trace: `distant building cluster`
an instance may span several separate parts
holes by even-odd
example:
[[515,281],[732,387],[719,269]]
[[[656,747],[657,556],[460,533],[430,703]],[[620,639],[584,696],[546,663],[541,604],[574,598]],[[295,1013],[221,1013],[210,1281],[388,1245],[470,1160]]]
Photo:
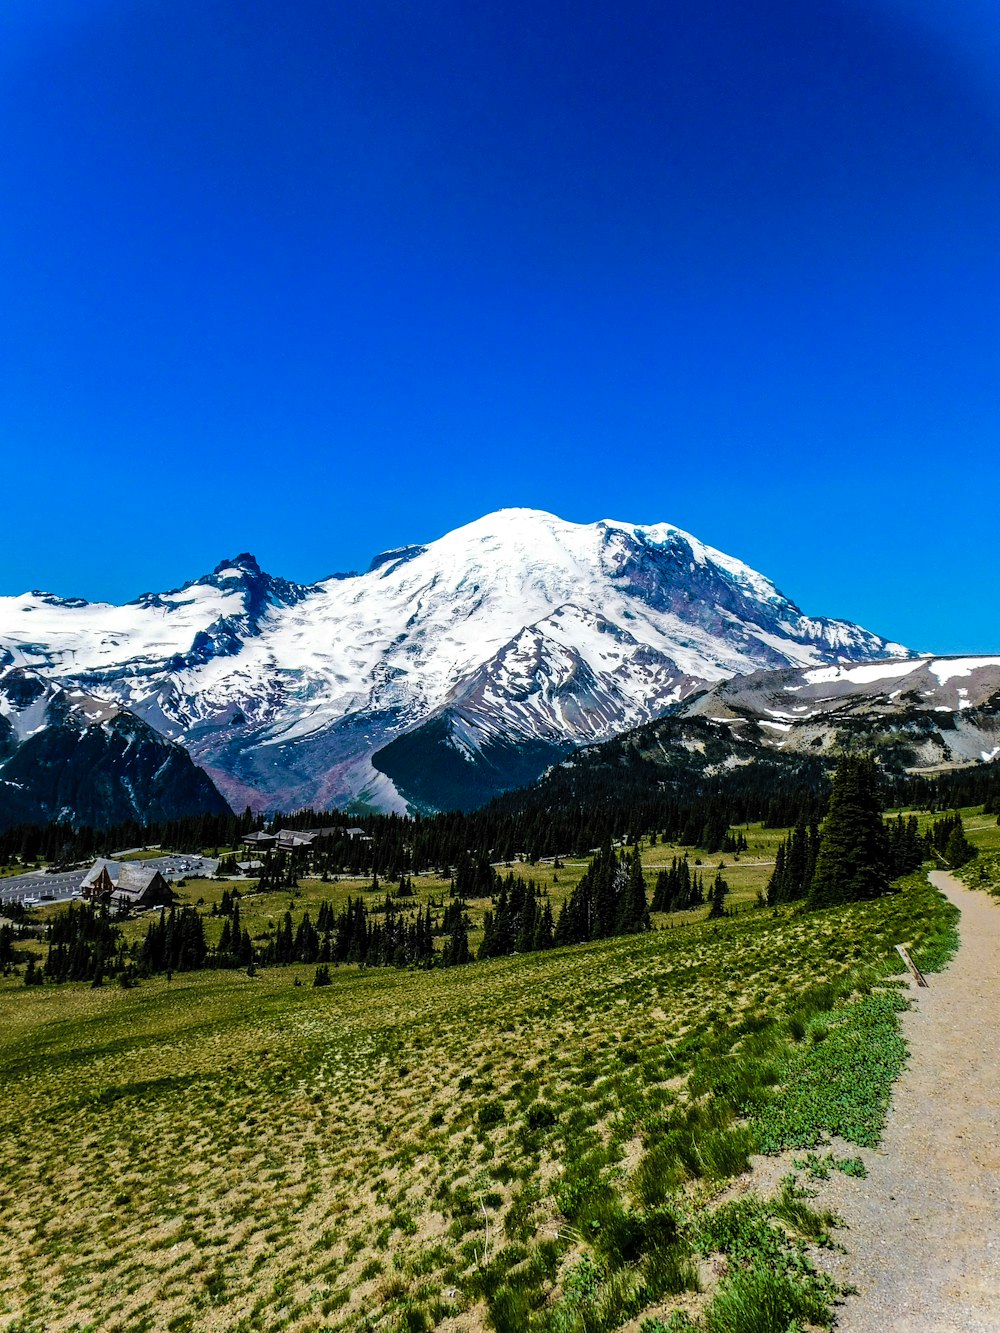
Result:
[[269,850],[290,851],[314,847],[322,842],[345,837],[359,841],[373,841],[360,826],[344,829],[337,826],[303,830],[279,829],[275,833],[255,832],[244,835],[243,844],[257,852]]
[[[98,858],[80,883],[80,895],[86,902],[104,907],[117,914],[172,906],[175,900],[169,882],[159,869],[141,861],[129,862]],[[373,842],[372,837],[359,827],[345,828],[339,826],[299,830],[282,828],[273,833],[253,832],[245,835],[242,840],[247,850],[247,859],[235,862],[236,870],[247,876],[262,872],[266,864],[260,857],[269,851],[290,852],[318,847],[325,842],[346,838],[362,842]]]

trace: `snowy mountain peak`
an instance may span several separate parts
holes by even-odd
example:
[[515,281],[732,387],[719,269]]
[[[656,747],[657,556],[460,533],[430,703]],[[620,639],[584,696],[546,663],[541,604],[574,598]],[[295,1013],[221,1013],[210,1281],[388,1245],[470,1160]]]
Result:
[[268,577],[261,568],[255,557],[250,553],[242,553],[231,559],[224,559],[217,564],[211,574],[203,577],[199,582],[210,582],[216,585],[239,581],[254,582]]
[[[34,670],[53,682],[114,700],[187,747],[237,803],[276,808],[359,800],[400,809],[418,788],[420,802],[466,799],[521,781],[577,744],[593,742],[653,717],[703,685],[763,668],[808,667],[907,656],[907,650],[848,622],[807,617],[763,575],[669,523],[633,524],[611,519],[580,525],[539,510],[512,507],[486,515],[430,542],[388,548],[362,574],[330,577],[308,587],[269,575],[247,551],[171,592],[144,595],[124,608],[34,595],[0,599],[0,663]],[[434,772],[459,762],[446,794],[434,794]]]
[[271,575],[262,570],[253,554],[244,552],[231,559],[220,561],[211,573],[185,583],[177,594],[201,587],[211,587],[244,598],[248,614],[252,614],[266,603],[274,604],[293,604],[307,594],[308,588]]
[[504,508],[463,526],[425,547],[403,548],[417,554],[427,551],[456,561],[463,567],[492,556],[498,563],[525,565],[558,564],[572,573],[584,564],[610,576],[641,581],[641,564],[658,566],[661,581],[666,574],[681,582],[690,574],[709,569],[749,595],[773,605],[781,604],[797,614],[797,608],[777,590],[773,583],[747,565],[703,543],[680,528],[666,522],[644,525],[606,518],[590,524],[573,523],[545,511],[525,508]]
[[262,573],[260,567],[254,555],[248,552],[243,552],[238,555],[230,562],[223,561],[216,568],[216,573],[218,573],[228,564],[232,565],[238,568],[244,568],[258,574]]

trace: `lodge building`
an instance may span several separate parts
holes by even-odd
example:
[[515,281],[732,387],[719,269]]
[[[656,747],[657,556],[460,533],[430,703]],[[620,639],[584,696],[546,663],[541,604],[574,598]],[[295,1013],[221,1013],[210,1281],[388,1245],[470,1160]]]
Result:
[[117,912],[128,910],[171,906],[173,902],[173,891],[160,871],[141,862],[117,862],[99,857],[81,883],[81,896],[92,903],[105,905]]

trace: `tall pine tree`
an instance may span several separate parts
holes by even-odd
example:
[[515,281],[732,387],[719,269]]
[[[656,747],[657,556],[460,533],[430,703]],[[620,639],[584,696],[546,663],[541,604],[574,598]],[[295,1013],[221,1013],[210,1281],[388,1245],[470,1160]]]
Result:
[[810,906],[818,907],[875,898],[888,891],[890,880],[889,839],[881,817],[877,770],[873,758],[866,756],[846,755],[839,762],[833,781],[827,816],[824,823],[809,895]]

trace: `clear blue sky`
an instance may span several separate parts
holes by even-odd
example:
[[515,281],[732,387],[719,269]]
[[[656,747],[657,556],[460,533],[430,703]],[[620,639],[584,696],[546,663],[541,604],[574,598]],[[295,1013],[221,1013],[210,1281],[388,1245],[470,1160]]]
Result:
[[559,0],[6,0],[0,13],[0,434],[5,455],[0,593],[32,587],[113,600],[176,584],[247,548],[271,571],[304,581],[365,564],[377,549],[428,538],[501,505],[533,505],[572,520],[672,521],[763,570],[808,612],[843,615],[916,646],[943,651],[1000,651],[996,513],[1000,464],[1000,12],[994,4],[932,0],[697,0],[620,3]]

